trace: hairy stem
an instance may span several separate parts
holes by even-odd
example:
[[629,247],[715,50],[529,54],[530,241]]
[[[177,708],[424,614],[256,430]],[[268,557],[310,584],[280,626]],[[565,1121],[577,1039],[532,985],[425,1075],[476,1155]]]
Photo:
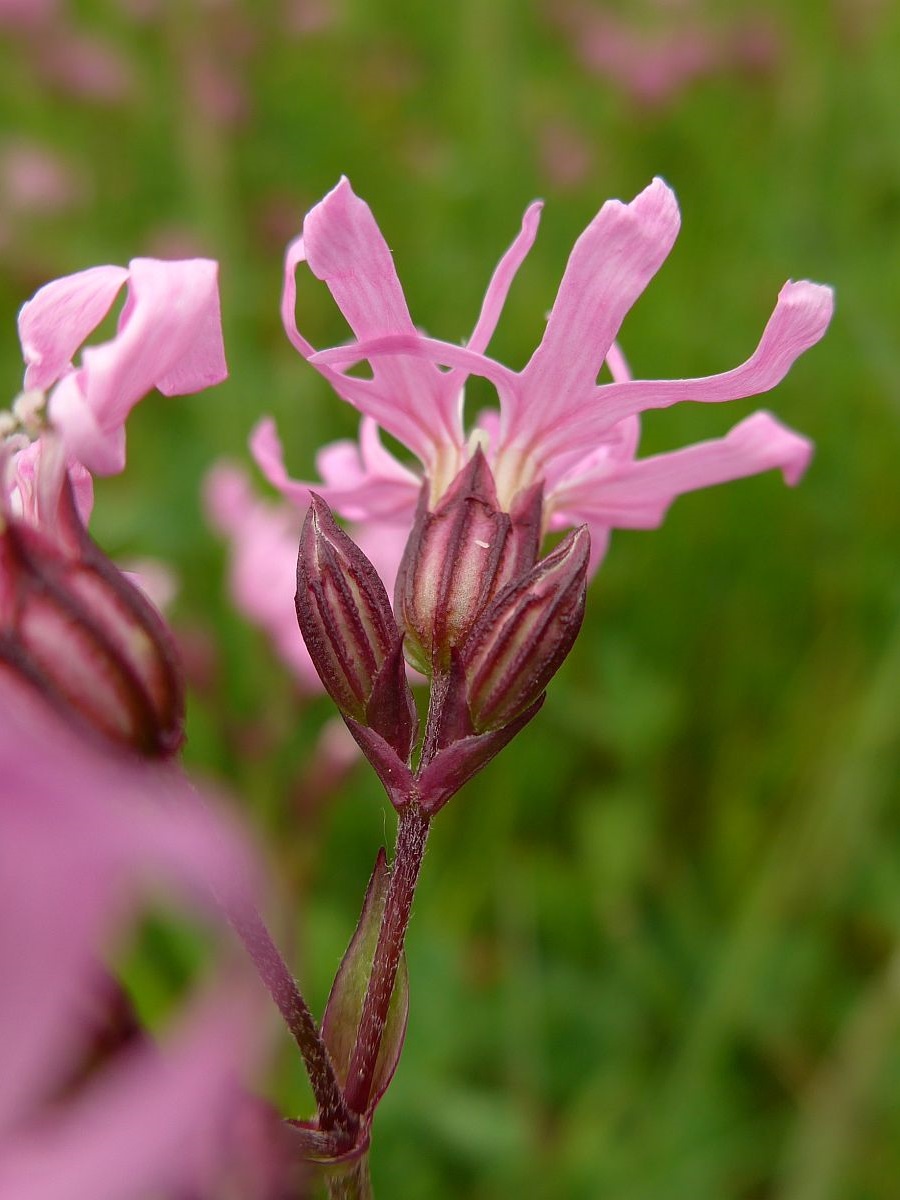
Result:
[[355,1165],[350,1173],[330,1179],[328,1184],[330,1200],[374,1200],[369,1169],[368,1154],[365,1154]]
[[424,854],[430,822],[430,818],[412,798],[400,811],[395,855],[382,920],[345,1089],[346,1101],[355,1113],[365,1112],[369,1099],[392,994],[402,953],[415,890]]
[[320,1129],[339,1130],[353,1137],[359,1124],[356,1114],[350,1111],[342,1093],[329,1055],[316,1023],[296,983],[258,911],[248,905],[238,910],[228,907],[229,920],[241,939],[259,974],[301,1051],[317,1104]]

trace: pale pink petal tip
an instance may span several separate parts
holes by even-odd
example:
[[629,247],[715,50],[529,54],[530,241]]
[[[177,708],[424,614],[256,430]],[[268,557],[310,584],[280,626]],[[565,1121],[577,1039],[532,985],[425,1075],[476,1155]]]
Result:
[[217,531],[225,535],[233,533],[240,524],[242,515],[254,501],[246,476],[239,466],[227,462],[219,462],[211,468],[203,482],[203,500],[204,510],[210,522]]
[[829,286],[802,280],[787,282],[780,291],[777,308],[782,309],[790,320],[797,356],[820,340],[827,329],[834,313],[834,291]]
[[252,456],[265,477],[275,488],[280,489],[290,482],[284,463],[282,446],[273,418],[266,417],[259,421],[252,431],[249,440],[249,446]]
[[672,242],[680,229],[681,220],[680,211],[674,191],[659,177],[654,177],[653,181],[627,206],[637,216],[648,231],[655,231],[661,242]]
[[342,176],[333,189],[306,214],[303,225],[303,236],[307,245],[307,258],[310,268],[317,277],[326,279],[335,271],[347,268],[346,255],[352,252],[355,243],[374,229],[377,238],[377,227],[369,206],[355,194],[346,176]]
[[739,449],[749,462],[756,461],[758,470],[777,468],[781,470],[785,483],[790,486],[798,484],[807,470],[814,453],[814,445],[810,440],[785,426],[768,412],[761,411],[753,414],[737,425],[726,436],[725,441]]
[[72,274],[53,281],[40,288],[21,308],[18,319],[18,333],[26,366],[25,387],[46,390],[70,367],[76,351],[109,311],[129,273],[126,268],[114,266],[100,266]]

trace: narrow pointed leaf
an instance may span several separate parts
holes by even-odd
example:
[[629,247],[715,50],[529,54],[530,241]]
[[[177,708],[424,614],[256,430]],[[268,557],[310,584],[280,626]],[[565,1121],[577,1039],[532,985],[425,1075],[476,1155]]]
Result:
[[[367,986],[371,971],[390,880],[385,851],[380,849],[366,893],[359,922],[334,980],[322,1022],[322,1034],[332,1059],[340,1084],[345,1084],[356,1041]],[[366,1112],[371,1113],[388,1086],[399,1059],[406,1031],[409,1004],[407,967],[405,953],[401,959],[387,1017]]]

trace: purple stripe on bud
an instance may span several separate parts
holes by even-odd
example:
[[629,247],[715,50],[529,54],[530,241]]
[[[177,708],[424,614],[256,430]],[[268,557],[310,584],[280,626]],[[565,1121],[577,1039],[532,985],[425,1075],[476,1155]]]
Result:
[[298,621],[311,658],[323,684],[345,718],[375,730],[405,762],[409,756],[418,729],[414,700],[405,675],[401,634],[394,619],[385,589],[372,563],[337,523],[323,500],[314,493],[302,531],[298,558],[296,605]]
[[492,474],[480,448],[457,476],[432,513],[427,508],[428,483],[424,485],[412,531],[398,573],[394,606],[407,633],[406,652],[414,666],[428,674],[447,672],[453,648],[462,645],[482,611],[497,591],[533,564],[540,534],[540,489],[533,489],[524,496],[522,506],[512,515],[500,510]]
[[7,515],[0,525],[0,666],[38,690],[65,717],[121,745],[155,758],[173,755],[183,742],[183,689],[177,654],[166,625],[151,604],[97,548],[78,521],[68,480],[61,493],[57,538]]
[[462,665],[465,671],[469,711],[474,728],[479,732],[499,730],[511,723],[538,699],[572,647],[583,620],[590,544],[586,525],[570,533],[559,546],[531,569],[528,573],[499,593],[482,615],[462,649]]

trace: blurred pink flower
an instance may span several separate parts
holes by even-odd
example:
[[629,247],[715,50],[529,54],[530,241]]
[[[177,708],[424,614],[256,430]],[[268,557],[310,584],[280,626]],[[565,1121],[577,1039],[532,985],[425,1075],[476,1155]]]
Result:
[[6,211],[24,215],[50,215],[68,210],[84,199],[84,187],[76,172],[61,155],[35,142],[18,140],[5,143],[0,150],[0,203]]
[[[200,259],[172,262],[141,258],[132,260],[128,267],[99,266],[47,283],[23,307],[19,315],[19,335],[26,364],[25,388],[47,392],[48,419],[64,440],[70,456],[98,475],[121,472],[125,461],[125,421],[133,406],[154,387],[166,395],[189,394],[224,380],[226,374],[215,261]],[[72,362],[76,351],[106,316],[125,283],[129,288],[113,339],[84,349],[78,368]]]
[[177,597],[179,589],[179,579],[173,568],[162,560],[144,557],[121,561],[117,564],[124,574],[141,591],[160,613],[165,614]]
[[36,52],[37,65],[44,80],[66,95],[103,104],[116,105],[130,98],[134,91],[135,77],[133,65],[115,46],[110,43],[72,29],[63,29],[51,23]]
[[343,5],[341,0],[283,0],[283,13],[282,22],[286,33],[299,37],[307,37],[325,32],[334,26],[343,16]]
[[149,1194],[205,1191],[235,1153],[225,1133],[242,1103],[241,1086],[261,1051],[259,1006],[229,953],[221,958],[220,971],[161,1045],[142,1039],[130,1042],[73,1088],[90,1043],[94,1019],[84,1005],[87,996],[97,994],[102,958],[124,939],[147,899],[164,895],[220,924],[214,894],[237,906],[252,905],[256,869],[239,835],[207,804],[202,804],[178,771],[98,754],[0,671],[0,870],[5,892],[0,928],[0,1056],[0,1195],[23,1200],[139,1200]]
[[[220,463],[209,472],[204,489],[206,511],[212,524],[228,539],[230,557],[229,580],[231,594],[238,611],[266,634],[279,657],[291,669],[303,692],[320,692],[322,686],[299,631],[294,603],[299,539],[308,498],[308,490],[295,498],[293,503],[268,502],[254,495],[245,472],[232,464]],[[390,590],[393,586],[408,530],[375,520],[352,531]]]
[[60,7],[60,0],[0,0],[0,27],[29,30],[43,25],[56,17]]
[[[716,403],[769,391],[783,379],[795,359],[822,337],[832,315],[832,290],[809,282],[786,283],[755,352],[740,367],[706,378],[654,381],[632,380],[614,340],[625,316],[665,260],[676,238],[680,220],[675,196],[658,178],[629,204],[608,201],[576,242],[540,343],[522,372],[515,372],[484,354],[514,276],[536,237],[541,205],[533,204],[526,212],[520,232],[493,274],[474,332],[465,348],[427,338],[414,328],[390,253],[369,209],[344,180],[306,216],[302,235],[287,250],[283,316],[289,338],[345,399],[369,418],[358,451],[341,442],[319,456],[325,483],[315,489],[348,520],[389,519],[409,526],[419,490],[419,477],[396,460],[377,440],[375,421],[420,459],[434,505],[478,445],[485,450],[504,508],[533,483],[543,484],[545,528],[557,529],[586,521],[591,529],[595,567],[603,556],[612,527],[650,528],[659,525],[672,501],[684,492],[778,467],[789,484],[798,481],[811,456],[811,444],[762,411],[740,422],[726,437],[637,461],[638,413],[687,400]],[[295,269],[302,260],[326,283],[359,341],[318,354],[295,327]],[[310,486],[289,480],[272,424],[263,424],[253,440],[254,455],[268,479],[288,497],[299,501]],[[500,409],[480,415],[468,435],[463,426],[463,387],[468,374],[482,375],[497,388]],[[371,379],[344,373],[362,360],[371,362]],[[606,361],[614,382],[598,386],[596,379]],[[332,472],[333,457],[344,465]]]
[[190,70],[190,84],[191,98],[213,124],[224,127],[238,126],[248,118],[251,105],[249,92],[238,74],[236,65],[227,61],[224,55],[215,56],[198,47],[191,57]]
[[205,508],[211,523],[228,539],[230,555],[229,581],[231,595],[238,610],[266,634],[280,658],[290,667],[304,691],[320,691],[321,685],[299,632],[293,599],[296,588],[296,562],[302,516],[291,505],[269,503],[255,496],[245,473],[238,467],[222,463],[210,470],[204,485]]
[[764,18],[735,18],[727,22],[713,20],[701,4],[651,5],[643,20],[630,11],[627,16],[614,10],[575,2],[547,9],[552,20],[563,27],[577,55],[589,70],[603,77],[638,103],[656,107],[670,102],[698,79],[744,67],[758,69],[770,66],[777,57],[779,46],[775,31]]
[[542,125],[538,131],[538,154],[542,173],[558,192],[576,188],[584,182],[591,169],[593,158],[591,144],[576,127],[566,122],[557,120]]

